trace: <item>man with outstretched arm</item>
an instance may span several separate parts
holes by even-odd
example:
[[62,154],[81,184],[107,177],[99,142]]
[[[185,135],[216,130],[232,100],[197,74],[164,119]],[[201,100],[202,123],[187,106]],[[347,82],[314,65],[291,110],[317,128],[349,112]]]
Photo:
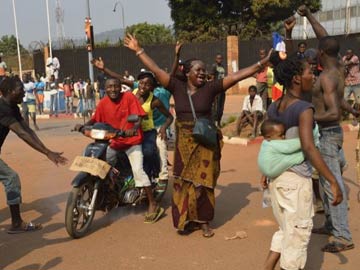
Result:
[[[22,101],[25,94],[23,84],[18,77],[5,77],[0,84],[0,91],[2,95],[0,99],[0,150],[10,130],[17,134],[19,137],[34,149],[43,154],[56,165],[60,164],[62,165],[66,164],[67,160],[61,153],[51,151],[43,144],[39,138],[23,119],[18,106]],[[41,224],[35,224],[31,222],[27,222],[23,221],[20,214],[21,192],[21,186],[18,174],[12,169],[0,158],[0,181],[4,184],[7,201],[11,214],[12,226],[7,232],[10,234],[14,234],[31,231],[38,230],[42,228]]]

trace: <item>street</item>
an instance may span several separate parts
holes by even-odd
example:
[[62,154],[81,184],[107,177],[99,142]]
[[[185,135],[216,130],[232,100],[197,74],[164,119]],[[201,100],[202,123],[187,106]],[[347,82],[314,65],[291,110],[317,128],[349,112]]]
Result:
[[[9,236],[6,232],[10,225],[10,215],[5,200],[4,191],[0,193],[0,269],[8,270],[85,269],[127,269],[169,269],[173,270],[198,269],[261,269],[269,248],[272,235],[277,227],[270,208],[262,209],[262,193],[259,187],[259,173],[256,162],[260,143],[248,146],[230,145],[225,144],[222,153],[222,169],[216,190],[216,213],[214,222],[215,236],[210,239],[205,239],[199,230],[188,236],[179,236],[172,225],[171,214],[171,184],[162,202],[166,210],[166,215],[155,224],[144,224],[145,206],[118,208],[105,215],[97,211],[90,234],[81,239],[73,240],[68,236],[64,226],[65,206],[68,194],[71,189],[71,180],[76,174],[68,169],[75,156],[80,155],[85,147],[91,140],[79,133],[70,131],[74,125],[83,120],[65,119],[38,120],[40,130],[38,134],[48,147],[55,151],[63,151],[70,163],[66,166],[57,168],[44,156],[34,151],[12,133],[8,137],[2,149],[1,158],[20,174],[22,185],[23,203],[21,207],[24,220],[28,221],[41,222],[45,227],[40,231]],[[345,132],[344,149],[349,166],[344,175],[346,184],[350,192],[350,224],[356,249],[337,254],[325,254],[319,250],[327,241],[325,236],[312,235],[308,253],[307,270],[354,270],[359,268],[360,260],[358,249],[360,244],[359,222],[360,212],[357,196],[359,188],[356,178],[355,148],[357,131]],[[245,231],[249,237],[244,239],[224,240],[240,231]],[[314,220],[314,226],[320,226],[323,219],[323,215],[317,215]]]

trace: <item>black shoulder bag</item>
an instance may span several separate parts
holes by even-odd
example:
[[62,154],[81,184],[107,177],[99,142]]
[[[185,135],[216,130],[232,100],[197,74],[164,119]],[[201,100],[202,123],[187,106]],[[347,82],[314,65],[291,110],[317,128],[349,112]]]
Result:
[[195,112],[194,106],[192,100],[191,95],[189,91],[187,91],[194,120],[195,123],[192,134],[196,142],[208,148],[215,148],[218,144],[218,136],[217,129],[213,123],[213,122],[206,118],[197,118]]

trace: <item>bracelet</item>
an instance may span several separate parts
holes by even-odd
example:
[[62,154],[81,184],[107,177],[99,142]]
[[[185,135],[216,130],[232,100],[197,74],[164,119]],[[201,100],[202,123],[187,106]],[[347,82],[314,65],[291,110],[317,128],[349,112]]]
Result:
[[144,53],[145,52],[143,47],[142,49],[136,52],[136,56],[138,56]]
[[263,67],[263,66],[259,60],[257,63],[257,65],[261,70]]

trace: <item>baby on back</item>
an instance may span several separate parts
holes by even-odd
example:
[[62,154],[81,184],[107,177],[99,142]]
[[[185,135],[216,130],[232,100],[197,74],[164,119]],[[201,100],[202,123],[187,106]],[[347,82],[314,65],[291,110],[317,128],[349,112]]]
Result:
[[264,139],[261,146],[258,157],[258,165],[260,170],[263,174],[271,179],[275,178],[287,170],[295,165],[301,164],[306,159],[301,149],[301,144],[297,134],[290,129],[285,133],[285,126],[280,122],[268,119],[264,121],[261,127],[261,134],[263,135]]

